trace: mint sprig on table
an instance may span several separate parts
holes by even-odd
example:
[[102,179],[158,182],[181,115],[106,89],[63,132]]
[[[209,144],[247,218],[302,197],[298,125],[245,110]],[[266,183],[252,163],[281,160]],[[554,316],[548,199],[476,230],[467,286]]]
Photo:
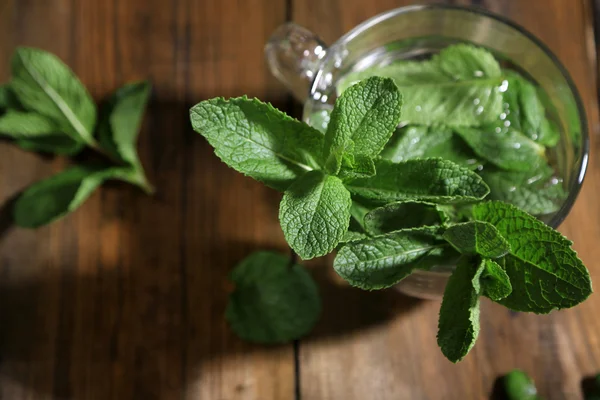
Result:
[[147,180],[136,150],[137,137],[150,93],[151,87],[148,82],[130,83],[116,91],[104,109],[99,113],[96,105],[87,90],[74,73],[59,58],[47,52],[32,48],[18,48],[11,59],[12,77],[9,83],[0,86],[0,136],[12,139],[14,144],[26,150],[73,156],[79,153],[85,148],[89,148],[103,155],[107,162],[91,165],[76,165],[52,177],[33,184],[18,197],[14,206],[14,219],[16,224],[23,227],[35,228],[51,222],[75,210],[104,182],[110,180],[120,180],[136,185],[148,193],[155,191]]
[[[191,126],[213,146],[217,155],[229,166],[284,193],[278,215],[284,235],[292,250],[305,260],[337,251],[333,266],[336,272],[352,285],[369,291],[393,286],[416,270],[427,270],[449,263],[456,265],[444,293],[438,327],[438,343],[444,355],[453,362],[460,361],[474,345],[479,331],[479,300],[482,295],[513,310],[540,313],[571,307],[585,300],[592,291],[589,273],[563,236],[523,210],[505,202],[488,200],[490,189],[481,170],[510,180],[510,174],[527,174],[525,163],[540,171],[548,168],[545,146],[555,144],[552,133],[541,133],[547,126],[541,100],[531,107],[535,90],[514,93],[506,88],[508,79],[522,81],[517,75],[504,73],[494,58],[485,50],[458,44],[424,62],[403,62],[383,70],[388,77],[367,77],[341,90],[324,133],[254,98],[208,99],[191,108]],[[288,321],[306,312],[302,303],[279,304],[262,301],[260,311],[230,321],[239,335],[254,341],[265,341],[251,334],[259,320],[266,330],[276,325],[279,318]],[[277,268],[282,263],[253,257],[253,273],[258,281],[266,268]],[[516,196],[512,190],[512,197],[519,206],[531,198],[542,212],[552,212],[539,197]],[[504,102],[513,102],[512,111],[521,128],[510,128]],[[473,111],[474,99],[485,102],[486,111]],[[294,335],[286,331],[287,338],[296,339],[307,332],[299,328]],[[304,284],[290,272],[288,278],[300,287]],[[504,150],[490,154],[485,150],[497,145]],[[315,291],[306,299],[316,304]],[[421,105],[420,115],[415,114],[416,103]],[[421,140],[432,146],[414,146]],[[402,136],[411,134],[413,139],[406,141]],[[493,198],[507,196],[500,191]],[[296,285],[288,285],[292,294]],[[514,151],[507,151],[512,142]],[[239,290],[248,290],[245,283]]]

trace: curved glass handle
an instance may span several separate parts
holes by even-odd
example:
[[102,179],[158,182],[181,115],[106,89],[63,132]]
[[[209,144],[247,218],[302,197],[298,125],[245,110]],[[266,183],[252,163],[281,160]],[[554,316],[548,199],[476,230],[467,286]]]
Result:
[[265,47],[265,56],[272,74],[288,88],[297,100],[304,102],[308,96],[310,87],[320,63],[326,52],[326,47],[319,37],[307,29],[293,23],[286,23],[275,30]]

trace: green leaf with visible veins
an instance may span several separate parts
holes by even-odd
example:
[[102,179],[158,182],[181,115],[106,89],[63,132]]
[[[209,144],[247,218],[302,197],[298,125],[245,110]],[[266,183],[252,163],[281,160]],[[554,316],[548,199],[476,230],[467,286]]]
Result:
[[217,156],[232,168],[280,191],[285,191],[292,182],[306,172],[320,168],[320,161],[323,145],[323,135],[317,130],[288,116],[270,105],[255,99],[243,97],[228,100],[217,98],[204,101],[193,107],[189,112],[194,130],[204,136],[215,149]]
[[334,269],[338,274],[352,285],[367,290],[373,290],[386,288],[394,285],[410,274],[416,267],[419,260],[434,250],[449,245],[437,239],[427,230],[410,229],[405,231],[399,231],[384,235],[348,243],[339,250],[334,261]]
[[96,119],[96,107],[89,93],[73,72],[58,58],[52,54],[38,49],[21,47],[15,52],[11,62],[13,76],[10,86],[18,98],[19,102],[27,109],[40,114],[51,119],[60,127],[60,131],[66,133],[76,141],[82,141],[91,145],[96,144],[93,135]]
[[306,260],[325,255],[331,252],[343,238],[348,229],[350,220],[351,196],[339,178],[323,174],[321,171],[312,171],[304,175],[291,185],[285,193],[281,202],[279,216],[281,226],[286,240],[290,246],[301,258]]
[[18,139],[14,143],[18,146],[27,151],[32,151],[50,153],[57,155],[65,155],[72,156],[77,154],[82,151],[85,146],[84,142],[77,142],[69,136],[61,134],[54,135],[51,135]]
[[323,157],[326,170],[332,174],[337,174],[340,169],[343,154],[347,151],[348,141],[352,140],[354,144],[354,153],[373,157],[379,154],[391,136],[399,122],[401,113],[402,97],[393,80],[376,77],[372,77],[362,81],[345,91],[337,100],[331,115],[325,136]]
[[252,254],[237,265],[231,273],[230,278],[235,284],[235,291],[230,295],[225,316],[233,331],[242,339],[260,343],[283,343],[298,339],[310,332],[318,320],[322,308],[317,286],[305,268],[298,264],[290,264],[290,258],[278,253],[260,251]]
[[494,225],[511,246],[511,252],[505,256],[505,269],[509,277],[513,289],[510,295],[499,302],[512,310],[539,313],[548,313],[553,310],[572,307],[582,302],[592,293],[591,280],[588,271],[571,247],[572,243],[556,231],[530,215],[509,204],[495,201],[477,204],[472,209],[473,217],[477,220],[488,222]]
[[94,191],[98,187],[107,179],[114,179],[127,180],[127,171],[122,168],[95,166],[74,166],[51,177],[35,183],[26,189],[16,200],[13,211],[15,223],[20,227],[34,228],[44,225],[64,216],[78,208]]
[[457,224],[451,226],[444,232],[443,237],[447,241],[462,254],[471,255],[478,254],[484,257],[491,258],[495,258],[502,257],[510,251],[510,246],[507,242],[493,225],[485,222],[477,221],[471,221]]
[[382,207],[376,208],[371,211],[364,216],[364,220],[366,231],[373,235],[378,235],[404,229],[416,228],[424,226],[433,226],[442,224],[445,219],[444,213],[434,204],[425,202],[415,201],[404,201],[398,202],[390,203]]
[[476,266],[471,259],[463,259],[458,265],[450,277],[445,289],[439,316],[437,341],[444,355],[453,363],[461,361],[473,347],[477,339],[480,327],[479,322],[479,298],[481,291],[480,279],[483,269],[482,265]]
[[349,181],[345,186],[353,193],[369,199],[390,201],[407,200],[420,200],[441,203],[459,203],[470,202],[483,199],[489,192],[489,188],[476,173],[446,160],[433,158],[409,160],[401,163],[395,163],[385,160],[379,160],[376,164],[377,173],[374,177],[357,179]]
[[0,116],[0,135],[5,135],[15,139],[45,136],[58,133],[60,129],[55,123],[42,115],[36,113],[11,110],[8,110],[7,112]]
[[495,124],[486,126],[482,128],[456,128],[456,131],[478,156],[487,161],[503,169],[518,171],[527,171],[546,162],[544,156],[545,152],[545,148],[525,136],[519,132],[510,128],[501,127],[500,125]]
[[382,152],[381,157],[396,163],[417,158],[440,158],[451,161],[461,166],[471,169],[478,168],[481,164],[477,157],[461,138],[448,128],[437,126],[433,127],[409,125],[398,129],[396,131]]
[[502,201],[513,204],[522,210],[534,215],[544,215],[554,213],[559,209],[567,195],[562,185],[562,180],[554,177],[554,171],[546,163],[538,168],[531,171],[525,172],[504,171],[490,167],[483,170],[480,174],[491,190],[489,199]]
[[484,268],[480,280],[482,288],[482,294],[494,301],[498,301],[507,297],[512,291],[512,287],[509,277],[503,268],[495,261],[488,259],[483,259],[482,264]]
[[401,121],[405,123],[424,125],[443,124],[449,126],[477,126],[497,120],[502,110],[502,93],[498,90],[503,80],[498,62],[486,50],[465,44],[460,44],[445,48],[430,60],[420,62],[402,61],[385,66],[376,65],[368,69],[347,75],[341,82],[337,89],[340,94],[354,83],[370,76],[388,77],[394,79],[404,98]]

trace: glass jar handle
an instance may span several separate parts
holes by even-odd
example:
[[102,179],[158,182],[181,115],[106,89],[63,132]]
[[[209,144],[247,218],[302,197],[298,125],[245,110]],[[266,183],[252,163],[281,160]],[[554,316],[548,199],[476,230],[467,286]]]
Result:
[[272,74],[288,88],[297,100],[304,102],[308,97],[311,84],[319,67],[320,62],[326,53],[326,46],[318,36],[305,28],[293,23],[286,23],[277,28],[271,36],[265,47],[265,56]]

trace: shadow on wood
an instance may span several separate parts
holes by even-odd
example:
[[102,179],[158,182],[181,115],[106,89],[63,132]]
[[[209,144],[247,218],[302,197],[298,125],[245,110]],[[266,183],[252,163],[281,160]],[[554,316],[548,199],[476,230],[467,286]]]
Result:
[[318,282],[321,295],[323,299],[323,314],[315,330],[306,340],[312,340],[343,335],[350,335],[385,323],[393,319],[399,318],[408,313],[415,311],[423,300],[405,296],[393,288],[375,291],[366,291],[350,286],[336,274],[332,267],[333,257],[329,256],[321,260],[310,269],[313,276]]
[[[105,186],[73,214],[37,235],[28,235],[29,241],[17,243],[29,254],[43,247],[35,265],[17,265],[22,257],[14,256],[0,285],[0,348],[2,373],[23,387],[38,393],[66,399],[79,398],[92,394],[94,398],[132,398],[155,399],[183,397],[187,386],[206,370],[222,368],[228,358],[279,353],[286,348],[292,358],[291,345],[270,347],[244,343],[232,334],[224,319],[230,285],[227,276],[235,264],[255,250],[268,249],[288,252],[277,219],[280,194],[230,169],[214,156],[212,148],[188,126],[189,104],[153,104],[140,139],[140,155],[150,179],[159,190],[154,197],[145,196],[137,187],[119,183]],[[311,269],[320,285],[324,306],[322,319],[310,340],[354,334],[412,311],[420,302],[393,291],[365,292],[338,281],[327,258]],[[11,205],[9,201],[0,212],[0,233],[9,231]]]

